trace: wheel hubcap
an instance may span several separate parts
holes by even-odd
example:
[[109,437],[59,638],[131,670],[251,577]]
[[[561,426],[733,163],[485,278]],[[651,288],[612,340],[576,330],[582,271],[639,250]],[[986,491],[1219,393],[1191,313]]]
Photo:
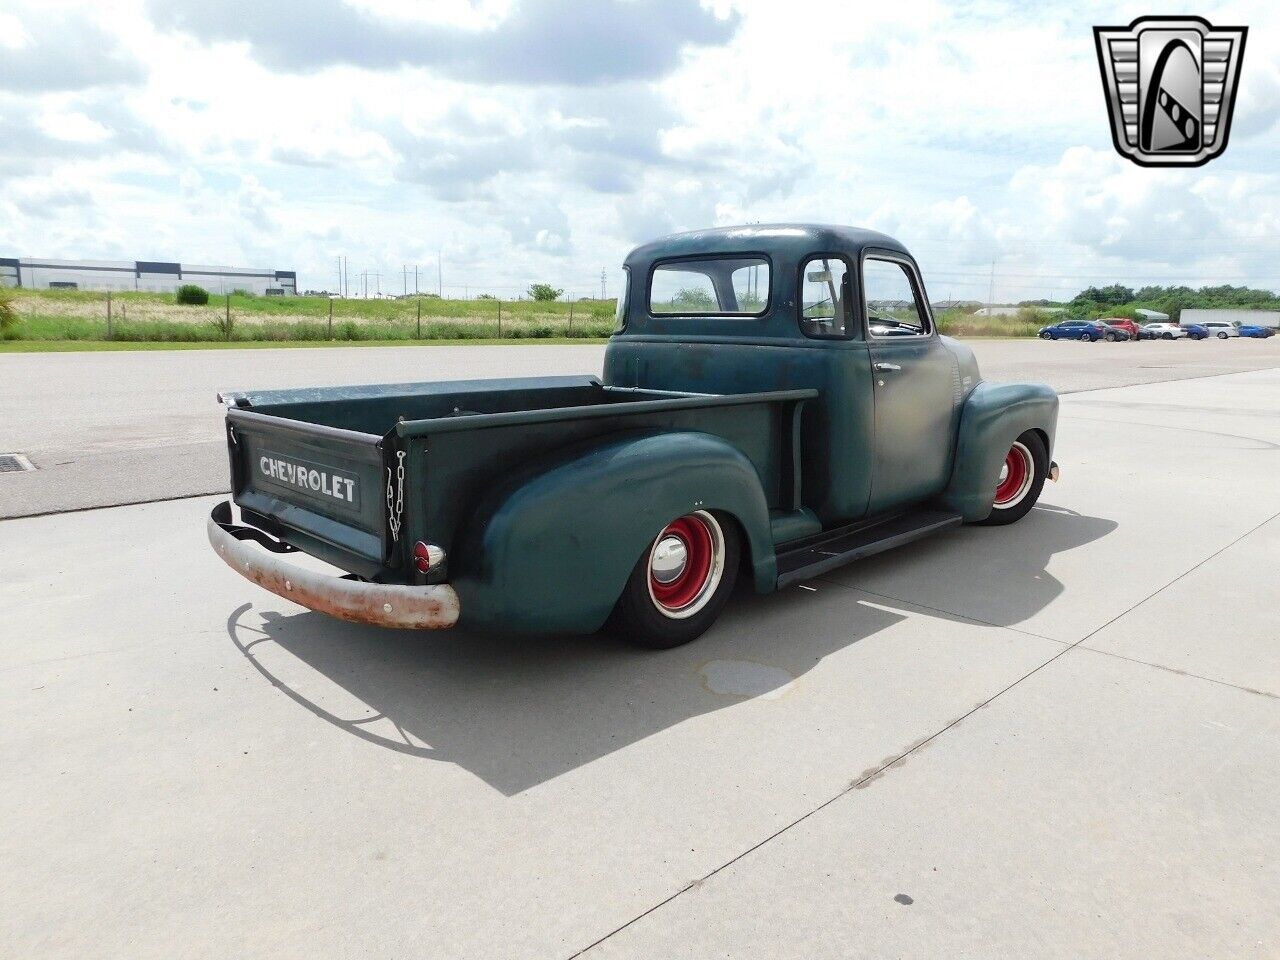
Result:
[[692,616],[704,608],[714,594],[723,574],[725,549],[723,531],[714,517],[706,511],[698,511],[673,521],[658,535],[650,549],[648,561],[648,577],[649,593],[656,609],[665,616],[675,619],[682,619]]
[[654,549],[651,567],[653,578],[659,585],[670,585],[678,579],[687,567],[688,549],[684,541],[675,535],[668,535],[660,538]]
[[1028,448],[1020,442],[1016,442],[1007,454],[999,476],[995,497],[994,507],[998,509],[1007,509],[1016,505],[1025,497],[1031,486],[1034,475],[1034,460]]

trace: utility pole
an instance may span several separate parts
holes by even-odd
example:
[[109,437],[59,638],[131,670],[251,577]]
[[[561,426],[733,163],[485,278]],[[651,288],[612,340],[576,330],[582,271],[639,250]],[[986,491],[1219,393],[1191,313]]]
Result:
[[438,251],[438,284],[437,293],[438,297],[442,298],[442,247]]
[[606,269],[602,268],[600,276],[601,286],[601,300],[606,299]]
[[415,264],[415,296],[419,295],[419,272],[418,265]]
[[407,297],[407,265],[402,265],[403,277],[403,291],[405,296]]
[[343,277],[342,258],[340,255],[337,259],[337,272],[338,285],[337,289],[340,294],[343,287]]
[[988,310],[988,315],[994,315],[994,302],[995,280],[996,259],[992,260],[989,291]]

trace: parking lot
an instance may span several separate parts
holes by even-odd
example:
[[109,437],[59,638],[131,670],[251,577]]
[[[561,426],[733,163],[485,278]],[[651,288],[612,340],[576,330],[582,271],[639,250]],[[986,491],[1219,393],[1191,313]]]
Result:
[[603,347],[402,348],[0,356],[0,449],[27,453],[41,469],[0,478],[0,729],[0,870],[0,941],[7,955],[29,957],[1063,957],[1275,957],[1280,949],[1280,610],[1275,603],[1280,535],[1280,337],[1265,341],[1116,344],[974,342],[985,377],[1042,379],[1064,392],[1055,457],[1063,471],[1026,520],[1007,528],[960,528],[770,596],[739,595],[709,635],[661,654],[595,638],[398,633],[331,620],[263,592],[229,571],[207,547],[204,518],[226,479],[215,389],[597,371]]

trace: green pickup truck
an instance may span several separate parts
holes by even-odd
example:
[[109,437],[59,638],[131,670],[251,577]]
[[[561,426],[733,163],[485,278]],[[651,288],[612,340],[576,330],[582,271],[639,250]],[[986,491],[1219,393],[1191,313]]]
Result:
[[[237,572],[287,600],[352,621],[398,627],[588,633],[608,628],[655,648],[693,640],[711,626],[742,576],[760,594],[788,587],[859,558],[965,523],[1006,524],[1025,516],[1058,466],[1051,460],[1059,399],[1044,384],[987,384],[967,347],[937,333],[917,265],[906,249],[888,236],[855,228],[795,224],[711,229],[675,235],[639,247],[625,260],[626,281],[601,375],[225,393],[226,427],[233,497],[214,508],[207,527],[213,549]],[[324,574],[282,556],[300,550],[344,571]]]

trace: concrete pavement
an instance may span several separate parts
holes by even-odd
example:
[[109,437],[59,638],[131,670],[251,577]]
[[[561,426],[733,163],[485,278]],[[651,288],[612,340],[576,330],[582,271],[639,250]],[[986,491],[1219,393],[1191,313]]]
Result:
[[[98,353],[0,354],[0,452],[24,452],[41,469],[39,474],[7,474],[0,477],[0,517],[22,516],[225,491],[227,469],[217,392],[223,390],[600,372],[602,346],[539,346],[522,343],[510,346],[276,349]],[[1029,340],[971,341],[985,377],[994,380],[1041,379],[1064,393],[1147,382],[1194,378],[1280,366],[1280,338],[1265,340],[1091,344]]]
[[[401,634],[332,621],[257,590],[225,568],[203,542],[204,498],[0,522],[0,597],[7,641],[0,645],[0,876],[0,945],[24,957],[572,957],[1274,957],[1279,946],[1280,624],[1272,587],[1280,555],[1280,371],[1269,370],[1066,395],[1056,455],[1064,474],[1025,520],[1009,528],[962,528],[769,597],[739,596],[708,636],[674,652],[644,653],[603,638]],[[1111,345],[1028,345],[1108,352]]]

